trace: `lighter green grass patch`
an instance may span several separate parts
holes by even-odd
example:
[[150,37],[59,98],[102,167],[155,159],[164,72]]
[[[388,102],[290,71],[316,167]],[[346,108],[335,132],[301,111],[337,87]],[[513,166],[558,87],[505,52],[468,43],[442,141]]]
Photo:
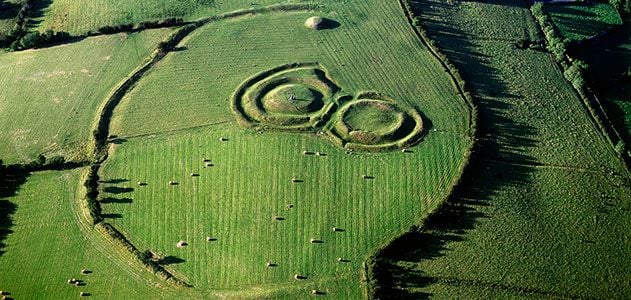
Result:
[[5,162],[12,163],[30,161],[39,154],[64,156],[68,159],[80,160],[87,158],[86,147],[90,136],[92,123],[97,114],[97,108],[104,100],[109,91],[147,57],[157,44],[171,30],[149,30],[141,33],[129,34],[118,34],[86,39],[75,43],[43,49],[0,54],[0,86],[3,91],[0,95],[0,156]]

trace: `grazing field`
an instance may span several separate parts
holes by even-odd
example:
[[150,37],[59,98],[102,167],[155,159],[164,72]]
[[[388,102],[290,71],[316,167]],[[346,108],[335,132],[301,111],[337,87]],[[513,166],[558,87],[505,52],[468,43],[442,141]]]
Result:
[[[52,298],[59,299],[78,298],[81,291],[86,292],[99,299],[130,297],[134,298],[167,296],[164,290],[153,289],[150,285],[161,283],[144,271],[139,264],[131,262],[123,254],[124,260],[119,261],[116,253],[121,251],[92,228],[84,224],[78,208],[77,195],[80,185],[80,176],[82,169],[67,171],[53,171],[39,172],[28,175],[20,186],[0,186],[0,202],[12,203],[14,212],[9,216],[12,224],[9,234],[1,242],[5,245],[0,251],[0,289],[16,299],[33,299]],[[73,278],[80,280],[80,285],[68,284],[67,280]],[[6,196],[7,189],[13,190],[12,195]],[[89,274],[82,274],[83,269],[89,270]]]
[[[414,7],[423,27],[461,71],[472,89],[479,113],[479,132],[483,138],[458,193],[430,220],[424,230],[394,244],[384,257],[390,263],[383,268],[389,271],[382,281],[384,288],[392,295],[412,297],[465,298],[469,299],[534,297],[539,298],[627,298],[631,295],[629,283],[631,245],[627,228],[631,225],[630,175],[596,127],[591,123],[586,111],[550,58],[550,54],[534,50],[519,50],[513,44],[522,38],[520,32],[531,31],[534,24],[528,14],[527,4],[519,1],[507,1],[500,5],[477,2],[457,2],[450,6],[428,0],[415,3]],[[501,35],[486,31],[486,19],[493,19],[507,32],[513,30],[515,35]]]
[[182,18],[188,20],[237,9],[260,7],[266,5],[293,1],[264,0],[255,2],[243,0],[217,1],[213,0],[155,0],[145,1],[105,0],[95,0],[85,3],[72,0],[55,0],[41,8],[42,16],[36,19],[36,29],[42,31],[49,29],[69,32],[73,34],[83,34],[89,31],[94,31],[106,25],[112,26],[116,25],[158,20],[168,18]]
[[88,154],[86,149],[91,133],[91,127],[97,115],[97,109],[112,88],[142,62],[170,30],[148,30],[141,33],[112,35],[90,38],[71,44],[42,49],[0,54],[0,86],[3,91],[0,96],[0,155],[6,163],[29,162],[42,153],[47,156],[60,155],[72,160],[85,160]]
[[[102,185],[101,201],[105,216],[139,248],[151,250],[174,259],[166,268],[199,290],[290,291],[303,298],[314,288],[334,298],[359,298],[361,264],[375,249],[417,223],[449,194],[451,186],[457,181],[471,145],[470,109],[441,65],[417,39],[396,2],[374,1],[329,4],[340,27],[319,31],[306,28],[303,23],[316,12],[277,12],[212,22],[193,32],[139,81],[114,112],[111,131],[114,146],[101,171],[101,178],[115,183]],[[334,144],[328,134],[332,124],[348,115],[355,132],[381,134],[379,142],[350,135],[348,142]],[[378,113],[396,119],[393,124],[352,117],[363,104]],[[380,147],[386,141],[389,151],[365,153],[372,146]],[[419,131],[423,140],[406,139]]]
[[544,12],[550,15],[561,36],[565,38],[569,41],[579,41],[589,38],[609,29],[613,26],[622,24],[622,20],[614,7],[608,3],[597,2],[596,1],[588,3],[568,4],[550,4],[544,5]]

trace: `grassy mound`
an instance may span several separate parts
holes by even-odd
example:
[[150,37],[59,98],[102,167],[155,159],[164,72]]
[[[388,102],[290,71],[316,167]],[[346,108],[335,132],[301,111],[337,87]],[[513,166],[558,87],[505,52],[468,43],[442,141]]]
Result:
[[380,132],[386,129],[394,128],[399,125],[402,117],[400,112],[397,112],[395,107],[389,104],[374,102],[363,102],[353,106],[353,108],[346,111],[346,114],[342,117],[343,122],[348,126],[351,131],[372,132]]
[[321,109],[324,104],[323,99],[323,95],[315,89],[303,85],[293,84],[279,86],[263,97],[263,104],[266,110],[271,113],[286,114],[306,114],[315,112]]
[[417,111],[411,108],[406,108],[401,104],[396,103],[391,99],[373,93],[360,95],[357,100],[352,100],[343,106],[329,126],[329,135],[335,143],[349,149],[373,151],[391,150],[413,146],[419,141],[423,134],[423,120]]

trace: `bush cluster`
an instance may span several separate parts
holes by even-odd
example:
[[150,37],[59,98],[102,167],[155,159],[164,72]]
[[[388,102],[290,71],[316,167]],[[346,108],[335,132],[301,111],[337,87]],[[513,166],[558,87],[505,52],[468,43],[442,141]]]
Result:
[[137,31],[146,29],[157,28],[170,27],[177,26],[185,24],[184,20],[180,18],[168,18],[163,20],[149,21],[141,22],[137,24],[131,23],[116,25],[106,25],[101,27],[95,31],[90,31],[86,34],[89,36],[104,34],[112,34],[116,33]]
[[20,38],[16,40],[11,44],[10,48],[13,50],[23,50],[27,49],[38,48],[65,41],[71,38],[70,34],[66,32],[56,32],[50,29],[43,32],[30,32],[25,34]]
[[556,34],[553,23],[552,19],[543,11],[543,3],[537,2],[531,7],[531,11],[533,15],[540,25],[548,43],[547,47],[549,51],[553,54],[558,61],[562,61],[565,59],[566,51],[566,42],[560,37]]
[[86,189],[86,204],[89,212],[92,219],[93,224],[97,224],[103,220],[102,214],[102,210],[100,204],[97,199],[99,194],[98,185],[99,187],[99,177],[98,172],[100,165],[95,164],[90,167],[90,171],[83,185]]

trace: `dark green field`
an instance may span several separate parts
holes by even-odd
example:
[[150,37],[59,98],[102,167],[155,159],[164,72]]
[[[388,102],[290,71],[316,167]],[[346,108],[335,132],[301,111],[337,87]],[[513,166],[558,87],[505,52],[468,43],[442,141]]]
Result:
[[[431,1],[423,1],[413,7],[429,35],[456,65],[471,86],[479,111],[479,128],[482,139],[460,189],[435,216],[431,217],[423,230],[406,236],[392,245],[384,254],[388,270],[381,281],[387,293],[416,297],[459,298],[625,298],[631,295],[629,276],[631,246],[628,229],[631,224],[631,205],[629,173],[606,140],[592,123],[580,100],[565,81],[548,53],[532,50],[518,50],[514,43],[526,32],[536,32],[536,24],[529,14],[528,7],[518,1],[510,1],[502,5],[466,2],[447,6]],[[500,20],[501,15],[511,15],[516,17],[497,24],[504,32],[489,31],[486,19]]]

